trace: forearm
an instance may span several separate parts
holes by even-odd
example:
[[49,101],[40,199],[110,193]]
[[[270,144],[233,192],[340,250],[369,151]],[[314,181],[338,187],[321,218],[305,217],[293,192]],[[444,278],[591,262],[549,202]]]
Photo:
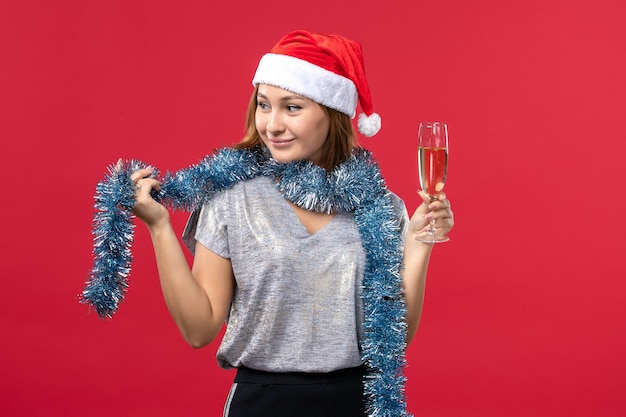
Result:
[[170,313],[186,341],[194,347],[201,347],[213,340],[221,328],[223,322],[215,319],[209,297],[202,287],[194,278],[177,237],[170,222],[162,225],[149,227],[154,249],[161,286],[164,298]]
[[405,299],[407,311],[406,321],[407,325],[407,347],[412,340],[417,330],[421,318],[425,289],[426,278],[429,260],[432,249],[432,245],[422,243],[417,241],[412,237],[408,236],[405,243],[402,275],[404,287]]

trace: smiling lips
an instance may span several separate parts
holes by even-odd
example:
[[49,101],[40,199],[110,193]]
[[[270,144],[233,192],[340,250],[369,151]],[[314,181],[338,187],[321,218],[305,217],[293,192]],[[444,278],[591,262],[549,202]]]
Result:
[[294,141],[294,139],[280,140],[274,139],[270,139],[269,141],[273,146],[278,147],[286,146]]

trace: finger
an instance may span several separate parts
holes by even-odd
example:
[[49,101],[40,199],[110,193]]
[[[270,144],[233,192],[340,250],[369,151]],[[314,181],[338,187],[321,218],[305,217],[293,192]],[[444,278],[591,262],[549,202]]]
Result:
[[145,169],[140,169],[133,172],[130,177],[131,181],[136,182],[138,182],[140,179],[149,177],[154,171],[154,169],[152,168],[143,168]]
[[443,215],[445,216],[437,217],[435,218],[435,222],[436,228],[448,231],[450,231],[454,225],[454,219],[453,215]]
[[447,219],[447,218],[451,219],[453,218],[453,214],[452,210],[448,207],[443,206],[445,207],[437,207],[431,210],[428,214],[429,217],[437,220],[438,219]]
[[429,209],[433,211],[437,210],[446,209],[450,209],[451,205],[450,201],[446,198],[444,199],[439,199],[432,201],[429,205]]
[[133,172],[130,177],[131,181],[137,182],[140,179],[149,177],[153,172],[153,169],[149,168],[143,168],[145,169],[140,169]]
[[136,197],[139,196],[139,195],[144,184],[145,183],[141,180],[139,180],[134,183],[133,188],[134,188]]
[[426,203],[428,203],[430,202],[430,198],[429,197],[423,190],[421,190],[417,191],[417,193],[422,200]]
[[151,188],[149,184],[143,180],[139,180],[135,187],[135,197],[137,204],[144,204],[148,203],[151,198]]
[[149,196],[152,190],[160,191],[161,187],[161,183],[157,180],[152,178],[143,178],[138,180],[135,187],[137,196],[141,195],[145,195]]

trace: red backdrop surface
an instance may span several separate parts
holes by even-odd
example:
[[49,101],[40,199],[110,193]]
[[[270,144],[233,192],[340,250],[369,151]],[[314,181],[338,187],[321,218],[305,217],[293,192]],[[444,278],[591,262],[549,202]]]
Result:
[[[476,416],[626,416],[626,334],[625,271],[623,260],[626,63],[626,4],[623,0],[437,1],[318,1],[313,4],[297,2],[139,1],[24,1],[0,2],[0,120],[2,185],[0,267],[0,413],[4,416],[218,416],[233,375],[216,367],[214,346],[195,351],[185,344],[168,314],[160,293],[150,242],[144,226],[137,226],[134,269],[126,300],[113,320],[100,320],[76,301],[91,266],[93,194],[108,165],[121,157],[143,159],[165,170],[177,170],[194,163],[217,147],[231,145],[242,136],[244,110],[251,91],[250,80],[259,58],[283,33],[296,28],[345,34],[363,43],[374,108],[383,118],[383,129],[375,139],[362,139],[362,145],[373,150],[392,189],[404,198],[410,210],[416,207],[415,137],[418,122],[433,119],[449,122],[451,149],[447,193],[453,203],[457,223],[449,242],[436,247],[432,258],[422,325],[408,352],[408,409],[421,417]],[[172,218],[181,231],[187,215],[177,212]]]

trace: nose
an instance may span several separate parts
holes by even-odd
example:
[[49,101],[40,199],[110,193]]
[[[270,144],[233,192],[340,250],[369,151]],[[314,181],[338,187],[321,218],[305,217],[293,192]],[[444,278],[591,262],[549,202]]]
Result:
[[284,122],[283,117],[278,111],[272,110],[267,119],[266,127],[268,134],[275,136],[280,134],[285,131],[285,126]]

